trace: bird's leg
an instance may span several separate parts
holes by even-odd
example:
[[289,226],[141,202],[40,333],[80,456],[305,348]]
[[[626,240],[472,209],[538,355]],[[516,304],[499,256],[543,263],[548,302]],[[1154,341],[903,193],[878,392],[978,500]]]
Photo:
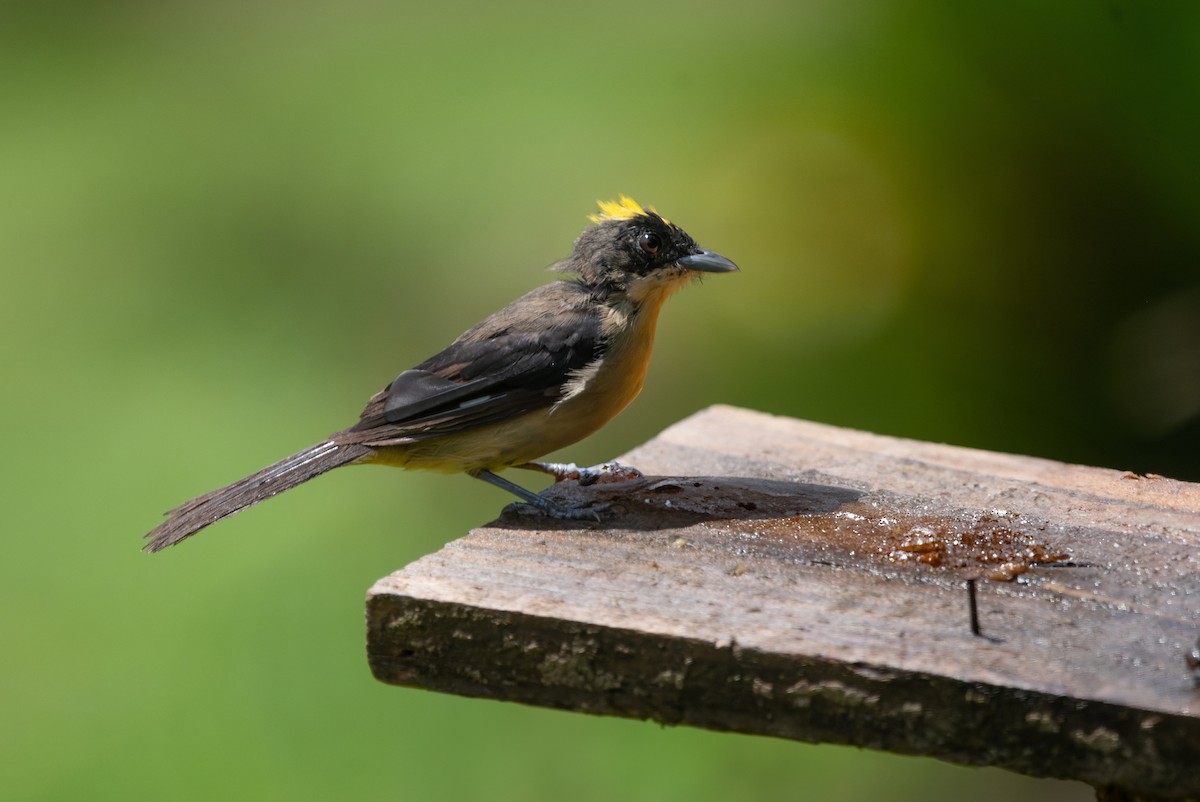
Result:
[[623,482],[642,477],[642,473],[636,468],[613,461],[589,467],[580,467],[573,463],[560,463],[530,462],[518,464],[514,467],[542,472],[553,476],[556,482],[567,480],[576,480],[583,486],[599,483]]
[[600,521],[600,513],[608,508],[608,504],[600,504],[585,508],[562,507],[539,495],[488,470],[470,471],[470,475],[503,489],[521,498],[526,503],[509,505],[517,511],[530,506],[548,516],[563,519]]

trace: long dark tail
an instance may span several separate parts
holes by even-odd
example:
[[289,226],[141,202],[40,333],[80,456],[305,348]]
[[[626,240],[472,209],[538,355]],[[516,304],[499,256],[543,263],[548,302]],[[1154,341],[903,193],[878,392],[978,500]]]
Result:
[[148,552],[155,552],[178,543],[211,524],[337,467],[353,462],[371,453],[371,448],[355,443],[339,443],[331,438],[286,458],[236,482],[193,499],[168,512],[165,520],[146,535],[151,541],[143,548]]

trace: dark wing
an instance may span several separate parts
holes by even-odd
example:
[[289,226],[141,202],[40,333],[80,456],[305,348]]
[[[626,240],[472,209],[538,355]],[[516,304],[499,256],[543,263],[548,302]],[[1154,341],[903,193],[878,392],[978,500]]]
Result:
[[536,289],[457,338],[449,347],[414,368],[401,373],[389,386],[372,398],[352,431],[371,435],[361,441],[379,445],[413,442],[495,423],[557,402],[572,374],[597,358],[602,351],[599,315],[589,307],[586,289],[572,282],[559,282]]

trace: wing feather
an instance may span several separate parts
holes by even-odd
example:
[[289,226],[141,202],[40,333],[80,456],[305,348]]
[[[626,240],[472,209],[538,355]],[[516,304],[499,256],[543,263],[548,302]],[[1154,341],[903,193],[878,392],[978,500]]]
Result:
[[409,443],[481,427],[551,405],[559,400],[572,375],[602,355],[600,316],[589,307],[587,288],[577,282],[561,281],[538,288],[509,305],[459,337],[450,346],[414,368],[403,372],[386,388],[372,398],[352,431],[365,435],[360,442],[376,446]]

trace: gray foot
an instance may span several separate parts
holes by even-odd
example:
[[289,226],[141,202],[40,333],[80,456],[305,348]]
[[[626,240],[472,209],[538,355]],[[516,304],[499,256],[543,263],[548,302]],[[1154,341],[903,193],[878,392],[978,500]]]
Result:
[[532,462],[521,464],[516,467],[543,472],[553,476],[556,482],[567,480],[576,480],[583,486],[599,483],[615,483],[641,478],[643,474],[636,468],[613,461],[589,467],[581,467],[573,463],[554,463]]
[[598,523],[602,521],[602,514],[608,510],[610,505],[606,503],[597,504],[586,507],[564,507],[547,502],[543,504],[536,504],[524,502],[513,502],[506,506],[502,512],[526,516],[542,516],[562,520],[575,520],[590,521]]

